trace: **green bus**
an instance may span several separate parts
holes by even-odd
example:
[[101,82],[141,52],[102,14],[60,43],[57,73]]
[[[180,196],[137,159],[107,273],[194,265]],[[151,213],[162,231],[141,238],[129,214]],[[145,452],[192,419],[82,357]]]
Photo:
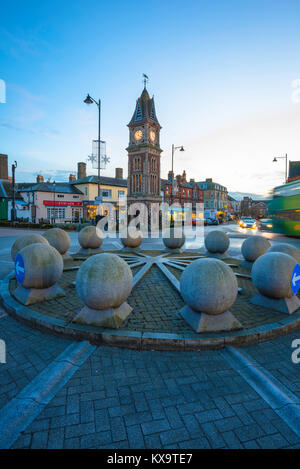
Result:
[[268,211],[273,220],[273,232],[300,237],[300,179],[277,187],[273,189],[272,199],[268,205]]

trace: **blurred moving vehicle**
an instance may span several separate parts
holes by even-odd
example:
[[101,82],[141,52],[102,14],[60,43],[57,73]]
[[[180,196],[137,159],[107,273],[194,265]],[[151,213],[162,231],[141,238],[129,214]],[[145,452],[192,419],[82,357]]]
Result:
[[259,230],[264,231],[272,231],[273,227],[273,220],[271,219],[260,219],[256,221],[257,227]]
[[239,224],[243,228],[248,228],[255,229],[257,228],[256,221],[255,219],[248,217],[242,217]]
[[207,224],[207,220],[202,218],[192,218],[192,225],[194,226],[198,225],[198,226],[202,225],[206,226]]
[[273,198],[268,205],[268,213],[272,216],[273,226],[273,232],[300,237],[300,179],[292,182],[273,188]]

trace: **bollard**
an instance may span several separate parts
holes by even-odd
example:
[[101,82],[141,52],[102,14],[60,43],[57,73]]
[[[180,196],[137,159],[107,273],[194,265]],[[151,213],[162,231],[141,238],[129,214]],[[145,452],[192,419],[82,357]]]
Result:
[[81,248],[77,255],[91,256],[97,254],[104,252],[100,247],[102,244],[104,238],[104,234],[98,227],[94,226],[86,226],[79,232],[78,237],[79,242],[81,246]]
[[18,286],[13,293],[14,297],[20,302],[25,305],[29,305],[56,298],[60,296],[64,296],[64,291],[56,284],[63,272],[63,262],[62,257],[56,249],[48,244],[40,243],[34,243],[23,248],[17,255],[15,261],[15,270]]
[[297,310],[300,306],[300,300],[293,293],[292,288],[293,272],[297,263],[296,260],[287,254],[279,252],[267,252],[256,260],[252,268],[252,280],[259,293],[251,299],[251,303],[262,306],[275,311],[287,314],[291,314]]
[[135,230],[135,236],[132,234],[130,234],[130,229],[128,229],[127,236],[128,237],[121,238],[121,241],[124,247],[122,250],[128,252],[140,250],[139,247],[141,245],[143,238],[142,232],[140,231]]
[[238,293],[238,285],[236,277],[228,265],[218,259],[204,258],[193,261],[184,271],[181,277],[180,284],[180,288],[181,294],[186,304],[181,310],[180,313],[184,320],[197,332],[215,332],[241,329],[242,327],[238,320],[233,316],[229,309],[235,301]]
[[239,265],[251,270],[254,262],[261,256],[266,253],[269,248],[270,248],[271,244],[264,236],[255,235],[246,239],[243,243],[241,249],[242,254],[245,260]]
[[168,230],[165,230],[163,234],[163,242],[165,246],[167,249],[165,250],[175,253],[180,253],[184,251],[181,249],[185,242],[185,235],[182,228],[181,227],[177,228],[172,227]]
[[30,235],[25,235],[18,238],[13,244],[11,250],[11,257],[13,261],[14,262],[19,251],[23,249],[25,247],[32,244],[37,243],[42,243],[46,245],[49,245],[48,241],[42,236],[38,234],[28,234]]
[[295,246],[285,243],[277,243],[275,244],[274,244],[269,248],[267,252],[281,252],[289,255],[295,259],[298,264],[300,264],[300,250],[295,247]]
[[67,252],[70,246],[71,241],[68,233],[62,229],[60,228],[51,228],[45,232],[43,236],[49,243],[52,246],[62,255],[64,262],[70,261],[73,260],[72,258]]
[[205,246],[208,251],[204,254],[208,257],[211,257],[219,259],[229,257],[226,252],[228,249],[230,244],[230,240],[227,234],[220,230],[214,230],[209,232],[205,239]]
[[127,263],[117,255],[108,253],[104,253],[92,257],[86,260],[81,266],[76,277],[76,289],[79,296],[85,305],[73,320],[78,323],[113,328],[119,328],[127,318],[132,310],[126,301],[132,289],[133,279],[131,270]]

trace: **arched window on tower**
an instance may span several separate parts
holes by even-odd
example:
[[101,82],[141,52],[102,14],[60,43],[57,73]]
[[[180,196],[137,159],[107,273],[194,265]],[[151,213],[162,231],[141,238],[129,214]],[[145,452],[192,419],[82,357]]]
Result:
[[140,157],[136,157],[134,161],[134,170],[140,170],[141,168],[141,161]]

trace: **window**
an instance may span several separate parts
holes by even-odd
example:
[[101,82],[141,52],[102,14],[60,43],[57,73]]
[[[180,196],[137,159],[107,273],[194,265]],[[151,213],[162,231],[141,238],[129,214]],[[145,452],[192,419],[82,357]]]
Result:
[[72,209],[72,220],[75,221],[79,221],[80,217],[82,216],[82,212],[81,208],[75,207],[73,208]]
[[57,194],[55,195],[59,198],[64,198],[64,195],[62,194]]
[[141,161],[140,157],[136,157],[134,161],[134,170],[140,170],[141,168]]
[[79,199],[79,196],[77,195],[73,195],[73,199]]
[[118,193],[118,197],[125,197],[125,191],[123,190],[119,190]]
[[65,217],[65,208],[47,208],[47,219],[51,220],[52,219],[64,219]]
[[112,194],[112,191],[109,189],[103,189],[102,191],[101,189],[101,194],[103,198],[111,198]]
[[88,196],[88,187],[85,187],[85,196]]

